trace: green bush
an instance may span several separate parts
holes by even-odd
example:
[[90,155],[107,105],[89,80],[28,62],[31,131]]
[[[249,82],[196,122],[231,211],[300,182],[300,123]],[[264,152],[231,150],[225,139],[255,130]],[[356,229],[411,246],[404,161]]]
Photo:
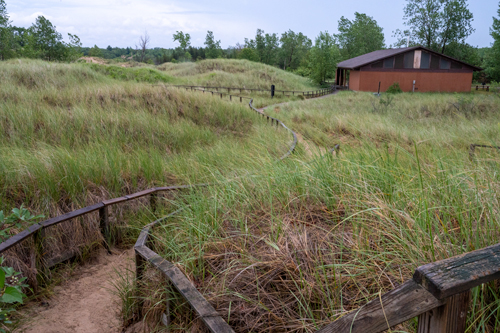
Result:
[[394,94],[397,93],[401,93],[403,92],[398,82],[394,82],[386,91],[386,93],[390,93]]
[[26,209],[21,205],[20,209],[16,208],[12,209],[12,214],[5,216],[3,211],[0,211],[0,241],[3,242],[11,236],[11,231],[18,230],[22,229],[35,223],[35,220],[44,217],[43,215],[34,216]]

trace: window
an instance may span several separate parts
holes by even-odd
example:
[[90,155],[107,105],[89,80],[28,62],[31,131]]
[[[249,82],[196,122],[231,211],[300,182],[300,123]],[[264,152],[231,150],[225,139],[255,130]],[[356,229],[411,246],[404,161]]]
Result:
[[379,61],[374,63],[370,66],[373,68],[382,68],[383,66],[383,65],[382,61]]
[[446,70],[450,69],[451,61],[443,58],[441,58],[440,65],[440,69],[442,69]]
[[421,61],[420,68],[423,69],[429,69],[430,67],[430,54],[428,53],[422,52],[421,57]]
[[409,52],[404,55],[404,68],[407,69],[411,69],[413,68],[414,58],[414,52],[412,51],[413,52]]
[[400,54],[395,56],[395,67],[396,69],[400,69],[404,68],[404,54]]
[[451,69],[461,69],[463,68],[462,64],[458,63],[453,61],[451,64]]
[[439,61],[440,57],[436,55],[433,54],[431,57],[431,61],[430,66],[431,69],[439,69]]
[[385,59],[383,62],[383,67],[386,68],[394,68],[394,57],[390,57],[392,58]]

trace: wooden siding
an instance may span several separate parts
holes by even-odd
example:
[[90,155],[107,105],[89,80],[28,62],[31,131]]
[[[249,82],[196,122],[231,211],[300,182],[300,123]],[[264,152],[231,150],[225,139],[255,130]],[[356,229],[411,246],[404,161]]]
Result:
[[413,87],[413,80],[415,80],[415,92],[470,92],[472,81],[472,71],[449,72],[437,71],[425,71],[421,70],[405,71],[358,71],[352,70],[350,73],[350,80],[349,85],[350,89],[358,91],[364,91],[377,92],[379,83],[381,81],[381,91],[383,92],[394,83],[398,82],[401,88],[405,92],[411,92]]

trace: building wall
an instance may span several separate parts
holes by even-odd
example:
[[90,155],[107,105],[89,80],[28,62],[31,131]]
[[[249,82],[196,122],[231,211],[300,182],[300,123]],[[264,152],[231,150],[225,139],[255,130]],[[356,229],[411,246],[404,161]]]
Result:
[[358,70],[351,70],[349,73],[349,89],[351,90],[360,91],[360,76],[361,72]]
[[381,81],[381,92],[386,91],[393,83],[398,82],[401,88],[405,92],[411,92],[413,87],[413,80],[415,80],[415,92],[470,92],[471,88],[473,71],[465,72],[435,72],[418,70],[418,71],[359,71],[351,70],[350,77],[349,88],[353,90],[376,92]]

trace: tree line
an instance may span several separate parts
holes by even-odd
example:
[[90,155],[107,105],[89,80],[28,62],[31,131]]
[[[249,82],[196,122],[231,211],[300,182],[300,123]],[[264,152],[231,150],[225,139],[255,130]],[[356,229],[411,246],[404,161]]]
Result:
[[216,39],[212,31],[208,30],[203,47],[191,46],[191,35],[178,30],[172,37],[177,44],[176,48],[149,48],[150,38],[146,31],[134,47],[121,48],[109,46],[103,49],[97,47],[82,47],[80,40],[77,36],[69,34],[69,43],[64,42],[61,35],[47,19],[40,15],[30,28],[11,27],[6,9],[5,0],[0,0],[0,59],[19,57],[39,58],[62,61],[73,60],[82,55],[99,57],[124,61],[133,60],[157,65],[166,62],[180,62],[219,58],[236,59],[245,59],[278,67],[301,75],[310,77],[318,83],[326,82],[334,77],[337,62],[388,47],[398,47],[422,45],[433,50],[477,66],[485,67],[485,79],[500,81],[500,20],[493,17],[493,25],[490,30],[495,42],[491,48],[478,48],[466,43],[466,39],[475,31],[472,26],[473,15],[468,8],[467,0],[407,0],[403,12],[405,29],[392,31],[397,43],[386,46],[383,30],[374,19],[366,14],[356,12],[353,21],[341,16],[337,27],[338,33],[334,35],[325,30],[312,39],[302,33],[289,30],[283,33],[268,33],[258,28],[253,38],[245,38],[243,43],[223,49],[220,40]]
[[81,56],[81,41],[77,35],[68,34],[69,42],[65,42],[62,36],[51,22],[43,16],[39,16],[33,24],[28,28],[12,26],[7,12],[5,0],[0,0],[0,60],[20,57],[29,58],[38,58],[50,61],[69,61],[77,59]]

